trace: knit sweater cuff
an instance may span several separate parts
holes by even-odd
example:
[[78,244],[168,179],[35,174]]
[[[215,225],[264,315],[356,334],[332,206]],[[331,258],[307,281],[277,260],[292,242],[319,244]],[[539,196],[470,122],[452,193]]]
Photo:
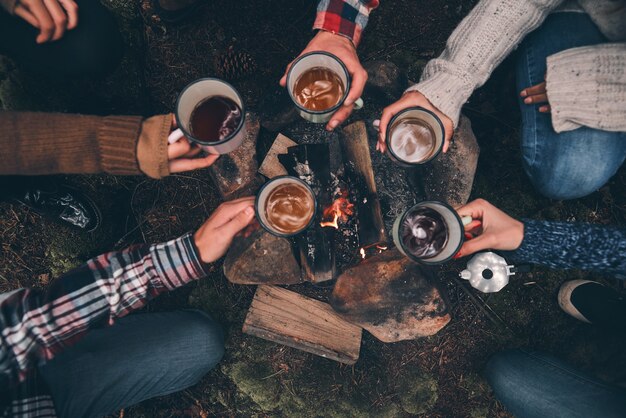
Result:
[[454,127],[458,126],[462,106],[472,94],[472,88],[461,78],[453,74],[439,72],[432,75],[426,75],[426,71],[420,82],[408,88],[405,92],[418,91],[424,95],[430,102],[436,108],[447,116],[452,120]]
[[102,170],[107,173],[117,175],[135,175],[141,173],[138,166],[136,152],[136,143],[140,130],[142,117],[137,116],[110,116],[104,117],[98,128],[98,142],[100,150],[101,162]]
[[0,6],[10,14],[12,15],[14,14],[14,10],[17,4],[17,0],[0,0]]
[[143,121],[137,147],[137,153],[140,170],[149,177],[159,179],[169,175],[168,144],[168,137],[171,130],[172,120],[172,114],[151,117]]
[[584,126],[607,131],[626,131],[626,70],[626,44],[603,44],[569,49],[547,57],[546,89],[550,105],[553,128],[557,132],[569,131]]

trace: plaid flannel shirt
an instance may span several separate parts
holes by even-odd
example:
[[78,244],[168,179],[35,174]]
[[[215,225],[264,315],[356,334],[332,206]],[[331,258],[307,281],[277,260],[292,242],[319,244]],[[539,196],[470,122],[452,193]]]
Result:
[[352,40],[356,47],[359,43],[363,29],[366,27],[370,11],[379,6],[379,0],[321,0],[318,5],[316,18],[313,28],[323,30],[344,36]]
[[117,319],[145,306],[147,302],[164,292],[172,290],[205,276],[207,272],[197,253],[191,233],[163,244],[134,246],[123,251],[107,253],[90,260],[84,265],[53,281],[46,291],[19,289],[0,296],[0,417],[56,417],[53,401],[42,379],[38,374],[37,367],[52,359],[58,354],[81,339],[90,329],[113,325]]

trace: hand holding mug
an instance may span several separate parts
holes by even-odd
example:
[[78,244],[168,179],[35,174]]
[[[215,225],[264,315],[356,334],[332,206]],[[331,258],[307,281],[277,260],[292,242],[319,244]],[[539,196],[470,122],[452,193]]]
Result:
[[[211,154],[205,157],[198,158],[198,154],[202,151],[197,145],[191,143],[186,138],[182,138],[174,143],[168,145],[168,151],[169,169],[170,173],[176,173],[194,170],[209,167],[220,157],[216,154]],[[176,123],[173,117],[172,130],[176,129]]]
[[[348,118],[355,106],[355,102],[361,97],[368,77],[367,73],[362,66],[356,52],[356,48],[350,39],[343,36],[324,31],[319,31],[301,53],[298,57],[313,51],[324,51],[330,53],[338,58],[342,61],[351,77],[351,82],[350,89],[346,98],[341,107],[333,114],[331,119],[326,126],[327,130],[332,130]],[[286,87],[287,81],[287,75],[294,61],[287,66],[286,71],[280,81],[281,86]]]
[[434,113],[441,121],[444,127],[445,135],[444,139],[443,152],[447,152],[451,138],[454,132],[454,127],[451,119],[436,108],[430,102],[424,95],[417,91],[411,91],[406,93],[398,100],[384,109],[379,122],[378,127],[379,132],[378,137],[377,150],[384,153],[387,149],[385,140],[386,138],[387,127],[393,116],[405,109],[412,107],[421,107]]
[[217,208],[209,218],[198,230],[194,235],[194,241],[199,252],[201,260],[206,263],[212,263],[225,255],[233,240],[236,235],[250,224],[254,217],[254,197],[243,198],[223,203]]
[[455,258],[466,256],[480,251],[489,249],[500,250],[514,250],[520,247],[524,237],[524,224],[508,215],[488,202],[482,199],[477,199],[457,209],[459,216],[470,216],[474,220],[465,227],[465,232],[472,234],[477,234],[475,237],[465,242],[457,254]]
[[78,7],[75,1],[71,0],[18,0],[14,10],[15,15],[21,18],[40,31],[36,39],[37,44],[41,44],[50,41],[55,41],[61,39],[65,31],[74,29],[78,23]]

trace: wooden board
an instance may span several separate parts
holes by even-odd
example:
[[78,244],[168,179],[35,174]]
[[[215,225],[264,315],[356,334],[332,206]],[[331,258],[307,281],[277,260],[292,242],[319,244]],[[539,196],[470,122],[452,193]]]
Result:
[[279,161],[277,155],[280,154],[286,154],[289,147],[297,145],[294,141],[282,134],[278,134],[278,135],[267,154],[258,171],[261,174],[269,178],[271,178],[282,175],[288,175],[286,170]]
[[243,332],[252,335],[292,347],[346,364],[354,364],[358,359],[360,350],[362,329],[344,320],[327,304],[279,287],[263,285],[258,287],[243,326]]

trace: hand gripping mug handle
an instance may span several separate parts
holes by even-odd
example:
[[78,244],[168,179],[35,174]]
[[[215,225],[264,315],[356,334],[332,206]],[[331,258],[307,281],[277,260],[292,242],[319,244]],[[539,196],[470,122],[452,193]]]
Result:
[[363,108],[364,104],[364,102],[362,98],[358,98],[354,103],[354,108],[355,110],[359,110],[359,109]]
[[184,134],[180,128],[176,129],[177,130],[172,131],[168,137],[168,144],[173,144],[180,140],[184,135]]

